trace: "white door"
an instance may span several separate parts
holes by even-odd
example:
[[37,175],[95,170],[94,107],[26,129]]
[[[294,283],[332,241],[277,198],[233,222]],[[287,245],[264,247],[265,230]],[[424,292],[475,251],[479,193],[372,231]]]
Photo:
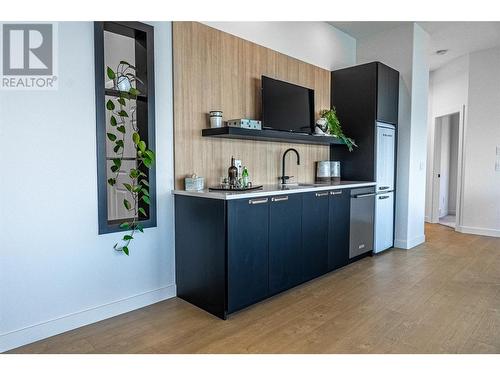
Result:
[[450,166],[450,116],[446,116],[441,120],[440,131],[441,134],[440,139],[440,166],[438,171],[440,187],[439,188],[439,218],[443,217],[448,215],[449,178]]
[[394,200],[394,192],[388,193],[380,193],[376,195],[375,208],[375,241],[374,252],[377,253],[387,249],[393,247]]
[[385,126],[377,126],[377,145],[376,172],[377,192],[386,192],[394,190],[395,146],[395,131],[394,127],[389,127]]

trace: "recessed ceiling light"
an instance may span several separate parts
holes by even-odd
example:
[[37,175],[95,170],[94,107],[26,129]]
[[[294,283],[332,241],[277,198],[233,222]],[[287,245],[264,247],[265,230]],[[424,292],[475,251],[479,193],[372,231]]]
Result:
[[448,51],[448,49],[439,49],[441,50],[437,50],[435,53],[438,55],[445,55]]

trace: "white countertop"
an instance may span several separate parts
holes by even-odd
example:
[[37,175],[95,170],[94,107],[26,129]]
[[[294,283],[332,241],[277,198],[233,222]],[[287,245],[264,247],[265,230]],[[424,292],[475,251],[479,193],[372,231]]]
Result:
[[208,189],[197,191],[173,190],[171,194],[178,195],[182,195],[215,199],[229,200],[262,197],[276,195],[300,193],[351,188],[358,188],[371,186],[375,186],[376,182],[362,181],[341,181],[341,182],[329,184],[310,184],[294,185],[283,187],[279,185],[264,185],[262,189],[256,190],[251,190],[242,192],[220,191],[209,191]]

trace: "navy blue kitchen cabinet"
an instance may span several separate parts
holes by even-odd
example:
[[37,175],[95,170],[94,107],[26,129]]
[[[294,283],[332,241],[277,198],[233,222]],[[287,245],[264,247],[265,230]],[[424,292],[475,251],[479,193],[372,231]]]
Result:
[[179,297],[223,319],[232,313],[307,281],[344,266],[354,260],[349,259],[350,218],[351,204],[350,189],[343,189],[298,193],[282,193],[272,196],[224,200],[181,195],[175,195],[176,284]]
[[226,317],[226,247],[226,201],[217,199],[209,199],[198,197],[175,195],[175,245],[176,249],[175,258],[175,268],[177,296],[223,319]]
[[330,191],[329,206],[329,227],[328,250],[328,270],[331,271],[347,265],[349,262],[349,235],[350,223],[349,219],[350,211],[350,190],[348,189]]
[[393,124],[398,124],[398,106],[399,84],[399,72],[383,64],[379,63],[377,67],[377,121]]
[[234,312],[266,297],[269,293],[268,284],[268,274],[269,266],[268,257],[269,235],[269,197],[242,199],[228,201],[227,206],[227,239],[228,243],[227,252],[227,270],[228,312]]
[[272,295],[293,287],[301,282],[301,266],[302,262],[301,255],[301,241],[302,223],[301,219],[302,205],[302,194],[291,194],[272,197],[270,201],[269,213],[269,293]]
[[328,271],[328,242],[329,220],[329,191],[320,191],[322,192],[303,193],[303,199],[302,222],[302,268],[303,282],[324,274]]

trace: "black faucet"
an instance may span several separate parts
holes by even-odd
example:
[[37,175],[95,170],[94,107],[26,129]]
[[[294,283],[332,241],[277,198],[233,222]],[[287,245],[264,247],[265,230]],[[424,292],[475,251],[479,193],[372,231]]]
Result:
[[293,148],[288,148],[284,153],[282,159],[282,176],[280,177],[281,179],[282,184],[286,184],[286,182],[290,177],[294,177],[292,176],[286,176],[285,173],[285,160],[287,153],[291,151],[295,152],[295,153],[297,157],[297,165],[300,165],[300,158],[299,154],[297,150]]

